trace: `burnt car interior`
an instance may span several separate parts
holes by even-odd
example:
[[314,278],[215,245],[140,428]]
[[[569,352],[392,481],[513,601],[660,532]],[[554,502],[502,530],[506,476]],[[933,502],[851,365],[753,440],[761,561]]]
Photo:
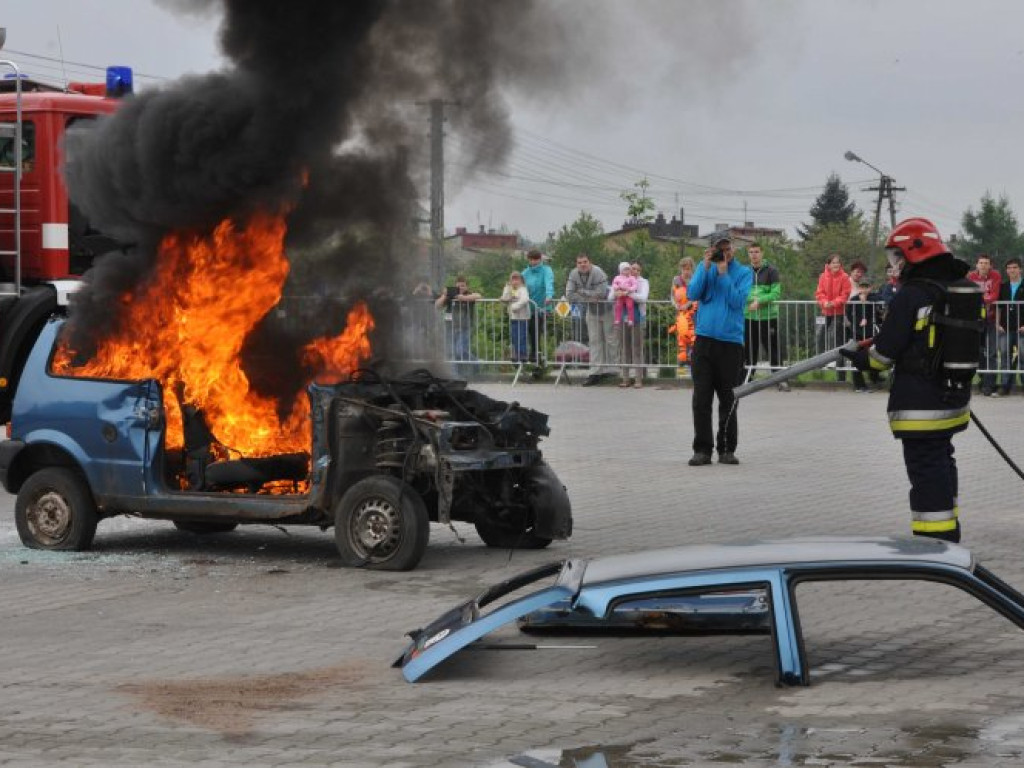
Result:
[[244,457],[237,451],[221,443],[211,431],[201,410],[183,401],[183,388],[179,387],[175,392],[180,405],[184,429],[183,468],[186,489],[198,491],[242,491],[257,493],[270,483],[289,483],[292,494],[300,491],[300,483],[308,477],[309,454],[304,452],[283,454],[267,457]]

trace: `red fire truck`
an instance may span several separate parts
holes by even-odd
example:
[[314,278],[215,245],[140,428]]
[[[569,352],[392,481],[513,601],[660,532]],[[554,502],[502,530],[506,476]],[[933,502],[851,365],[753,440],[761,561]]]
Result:
[[[131,70],[124,67],[109,67],[106,83],[71,83],[64,89],[23,77],[8,61],[12,74],[0,81],[0,283],[5,283],[6,292],[20,291],[21,283],[35,283],[79,276],[90,267],[94,258],[116,247],[116,243],[90,227],[84,215],[69,199],[63,176],[64,137],[69,127],[79,120],[90,120],[113,111],[119,106],[118,97],[132,92]],[[17,131],[18,113],[21,117],[21,131]]]

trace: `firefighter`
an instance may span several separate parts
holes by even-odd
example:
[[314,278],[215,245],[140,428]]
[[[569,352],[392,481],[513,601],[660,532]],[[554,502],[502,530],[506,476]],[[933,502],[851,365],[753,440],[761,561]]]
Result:
[[904,459],[911,486],[909,496],[912,534],[959,542],[961,534],[957,504],[958,482],[951,435],[966,429],[970,418],[971,381],[976,371],[984,310],[979,289],[965,277],[971,267],[950,254],[934,224],[924,218],[911,218],[896,225],[886,243],[890,262],[901,269],[901,286],[891,302],[885,320],[869,348],[845,353],[861,371],[894,369],[887,413],[894,437],[902,441]]

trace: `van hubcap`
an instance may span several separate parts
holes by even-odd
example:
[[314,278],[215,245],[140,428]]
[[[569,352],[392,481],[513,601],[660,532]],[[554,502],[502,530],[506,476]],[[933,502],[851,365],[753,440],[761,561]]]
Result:
[[400,542],[400,521],[397,509],[385,499],[377,498],[364,500],[356,509],[351,519],[350,534],[353,542],[363,555],[378,558],[385,558],[394,552]]
[[27,520],[28,526],[34,538],[48,547],[60,543],[67,535],[70,529],[72,520],[72,511],[66,499],[57,492],[50,491],[41,495],[28,511]]

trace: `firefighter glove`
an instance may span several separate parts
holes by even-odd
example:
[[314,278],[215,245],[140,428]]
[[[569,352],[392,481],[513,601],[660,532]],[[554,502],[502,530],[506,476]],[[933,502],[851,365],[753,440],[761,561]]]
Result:
[[868,371],[871,367],[867,349],[859,348],[853,351],[843,348],[839,350],[841,355],[851,361],[852,365],[860,371]]

